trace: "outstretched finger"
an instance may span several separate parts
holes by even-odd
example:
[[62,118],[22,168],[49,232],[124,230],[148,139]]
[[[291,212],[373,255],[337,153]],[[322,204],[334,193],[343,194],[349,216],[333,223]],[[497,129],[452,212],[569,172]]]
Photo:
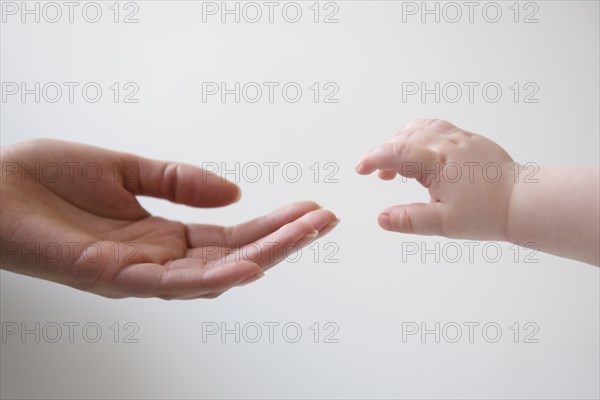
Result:
[[208,269],[202,260],[191,258],[186,258],[173,261],[166,266],[155,264],[137,264],[125,268],[118,273],[112,281],[124,295],[136,297],[159,297],[165,299],[169,299],[199,297],[205,295],[224,291],[232,287],[262,276],[262,271],[259,265],[247,260],[234,260]]
[[394,170],[401,175],[410,178],[416,178],[423,183],[427,174],[435,173],[440,167],[437,153],[427,148],[412,143],[402,142],[389,142],[378,146],[372,150],[365,156],[361,160],[355,170],[360,174],[369,174],[377,170]]
[[232,248],[242,246],[255,241],[275,231],[285,225],[295,220],[312,211],[320,209],[319,205],[310,201],[303,201],[290,204],[279,208],[267,215],[259,217],[241,224],[229,227],[224,227],[212,225],[196,224],[187,224],[188,247],[192,248],[201,247],[207,245],[212,245]]
[[122,167],[121,174],[125,174],[123,180],[126,189],[135,195],[145,195],[165,199],[175,203],[198,207],[216,207],[228,205],[238,200],[241,195],[239,187],[235,184],[215,174],[198,167],[181,163],[153,160],[131,155]]
[[326,210],[317,210],[307,214],[300,218],[285,225],[276,231],[252,243],[250,243],[236,250],[222,261],[216,261],[217,263],[243,259],[254,262],[260,265],[263,269],[267,269],[275,265],[298,250],[307,245],[317,238],[321,232],[325,233],[332,229],[338,221],[337,217],[331,212]]

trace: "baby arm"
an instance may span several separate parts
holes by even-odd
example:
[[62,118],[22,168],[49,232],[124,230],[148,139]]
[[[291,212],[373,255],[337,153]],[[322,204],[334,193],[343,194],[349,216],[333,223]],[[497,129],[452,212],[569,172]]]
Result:
[[540,169],[536,176],[538,182],[529,184],[520,182],[515,185],[511,198],[507,232],[507,240],[521,244],[528,242],[535,242],[541,251],[581,261],[598,266],[600,262],[600,199],[599,194],[600,176],[598,167],[545,167]]
[[443,120],[416,120],[406,126],[388,142],[373,149],[361,159],[355,170],[361,174],[369,174],[377,170],[381,179],[393,179],[397,174],[416,179],[429,190],[430,202],[390,206],[379,215],[378,222],[382,228],[403,233],[446,236],[450,238],[509,241],[524,245],[530,242],[542,251],[598,265],[600,236],[599,173],[597,167],[555,168],[529,169],[513,161],[509,154],[494,142],[482,136],[467,132]]

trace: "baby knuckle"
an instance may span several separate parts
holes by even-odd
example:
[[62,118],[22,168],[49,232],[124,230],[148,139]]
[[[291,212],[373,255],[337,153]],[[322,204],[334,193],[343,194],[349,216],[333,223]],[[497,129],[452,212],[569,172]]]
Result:
[[402,209],[400,212],[395,214],[395,218],[391,218],[391,223],[394,229],[395,230],[406,233],[413,233],[413,226],[410,214],[407,209]]

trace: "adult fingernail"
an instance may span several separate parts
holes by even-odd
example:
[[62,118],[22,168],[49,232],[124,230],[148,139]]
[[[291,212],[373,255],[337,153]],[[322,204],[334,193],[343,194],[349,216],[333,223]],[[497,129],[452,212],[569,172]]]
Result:
[[336,220],[327,225],[324,229],[330,229],[338,225],[340,221],[340,220],[338,217]]
[[304,244],[305,243],[309,243],[313,241],[319,234],[320,233],[316,230],[314,230],[314,231],[307,234],[302,238],[300,242]]
[[391,230],[390,216],[389,213],[385,212],[384,212],[379,215],[378,221],[381,227],[386,230]]
[[339,224],[340,220],[341,219],[336,219],[336,220],[328,224],[324,227],[319,230],[319,235],[324,235],[331,231],[332,230]]
[[358,171],[356,172],[360,171],[360,170],[362,166],[362,161],[358,163],[355,167],[355,171]]
[[239,286],[243,286],[255,281],[263,277],[264,275],[265,274],[261,271],[245,279],[236,285]]

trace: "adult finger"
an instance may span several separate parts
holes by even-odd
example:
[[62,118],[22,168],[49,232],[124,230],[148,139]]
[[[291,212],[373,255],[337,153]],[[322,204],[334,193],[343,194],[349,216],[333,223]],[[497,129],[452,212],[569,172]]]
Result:
[[232,260],[244,259],[259,264],[263,269],[267,269],[278,263],[296,251],[310,243],[319,236],[319,232],[328,230],[337,223],[338,219],[333,213],[327,210],[315,210],[294,221],[287,224],[276,231],[256,241],[238,249],[224,259],[225,262]]
[[153,160],[131,155],[121,166],[120,170],[125,188],[135,195],[143,195],[165,199],[176,203],[199,207],[215,207],[224,206],[237,201],[241,195],[239,187],[235,184],[221,177],[203,169],[187,164],[172,162]]
[[212,225],[198,224],[188,224],[187,228],[188,246],[191,248],[200,247],[208,244],[233,248],[242,246],[255,241],[275,231],[284,225],[295,220],[309,212],[319,209],[319,205],[310,201],[303,201],[290,204],[279,208],[267,215],[259,217],[241,224],[229,227],[224,227]]
[[140,297],[158,297],[166,299],[186,298],[224,291],[232,287],[254,278],[262,276],[262,270],[257,264],[247,260],[233,260],[209,269],[202,260],[190,258],[174,260],[166,266],[155,264],[137,264],[122,269],[114,278],[112,282],[120,291],[129,296]]

